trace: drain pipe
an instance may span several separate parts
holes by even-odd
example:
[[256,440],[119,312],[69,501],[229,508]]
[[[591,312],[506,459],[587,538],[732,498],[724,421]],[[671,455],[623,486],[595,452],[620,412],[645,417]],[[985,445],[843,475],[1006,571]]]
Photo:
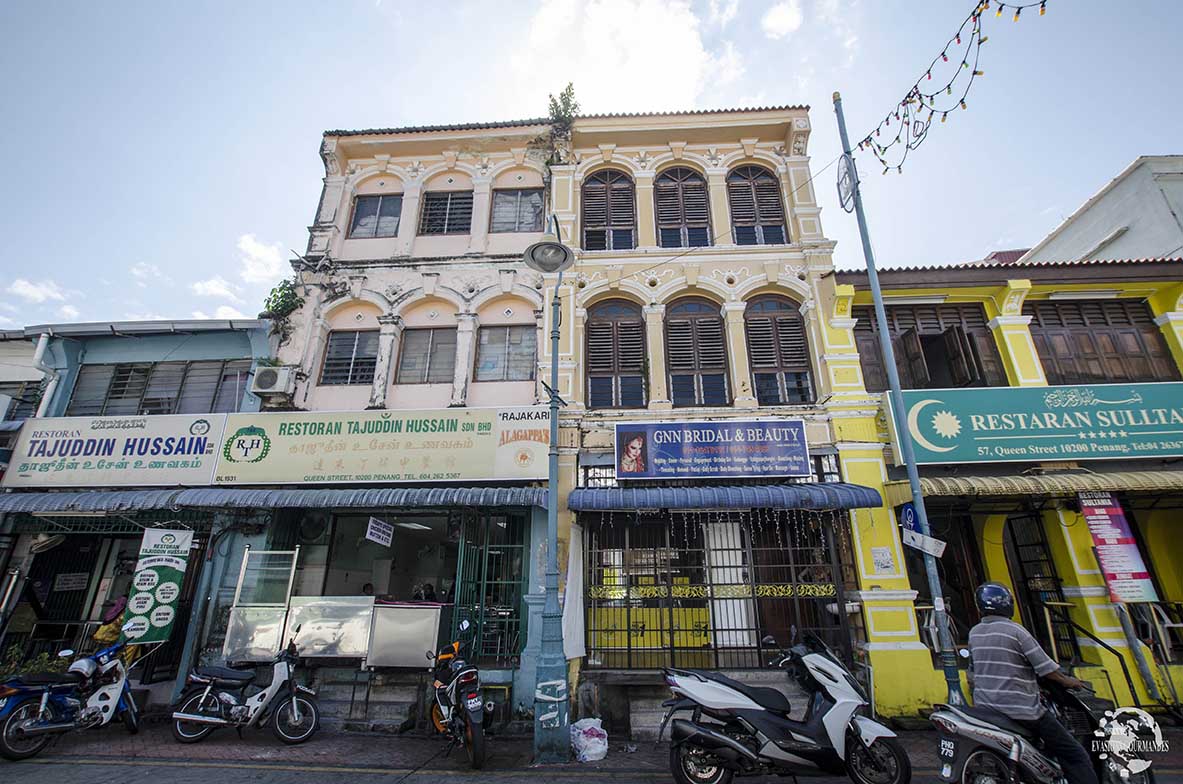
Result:
[[35,368],[44,374],[48,382],[43,392],[42,397],[35,416],[39,418],[46,415],[60,380],[60,372],[44,363],[44,357],[48,347],[49,333],[43,332],[39,336],[32,363]]

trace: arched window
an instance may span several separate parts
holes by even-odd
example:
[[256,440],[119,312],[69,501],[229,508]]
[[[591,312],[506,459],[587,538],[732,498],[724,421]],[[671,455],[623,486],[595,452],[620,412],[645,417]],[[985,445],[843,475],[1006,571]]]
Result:
[[668,307],[665,320],[667,361],[670,381],[670,396],[674,406],[724,406],[730,404],[724,322],[718,305],[707,300],[698,298],[688,298],[676,302]]
[[585,180],[582,190],[582,212],[583,246],[585,250],[630,249],[635,248],[636,228],[635,195],[634,183],[628,175],[616,170],[601,170],[591,175]]
[[589,308],[586,326],[586,359],[589,408],[640,408],[646,405],[645,323],[639,306],[623,300],[609,300]]
[[777,296],[763,296],[749,302],[745,311],[746,336],[752,381],[759,405],[775,405],[811,403],[815,400],[811,379],[811,365],[805,323],[798,306],[788,299]]
[[788,242],[783,203],[781,197],[779,181],[775,174],[761,167],[748,165],[736,168],[728,175],[727,184],[734,242],[739,245],[758,245],[781,244]]
[[708,190],[703,175],[692,169],[681,166],[665,170],[656,180],[654,190],[659,246],[664,247],[703,247],[711,245]]

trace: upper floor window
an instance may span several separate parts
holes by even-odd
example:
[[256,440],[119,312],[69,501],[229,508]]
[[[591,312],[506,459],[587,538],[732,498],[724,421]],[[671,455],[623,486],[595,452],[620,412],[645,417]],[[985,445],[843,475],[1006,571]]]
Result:
[[66,416],[116,416],[121,415],[218,413],[238,411],[246,391],[252,363],[250,359],[182,362],[106,364],[81,366],[66,411]]
[[1119,299],[1113,300],[1026,302],[1023,313],[1032,317],[1029,328],[1049,384],[1080,384],[1108,382],[1176,381],[1180,375],[1148,306],[1142,301]]
[[350,225],[349,238],[395,237],[398,233],[402,204],[402,194],[356,196],[354,207],[353,218]]
[[583,248],[587,250],[630,249],[635,248],[636,232],[635,191],[632,179],[622,172],[609,169],[594,173],[585,180],[582,190],[582,210]]
[[739,167],[728,174],[727,185],[734,243],[741,245],[759,245],[782,244],[787,242],[786,222],[779,181],[775,174],[761,167],[748,165]]
[[811,379],[811,365],[805,323],[798,306],[784,297],[766,296],[749,301],[745,311],[745,328],[750,367],[753,385],[759,405],[773,405],[811,403],[815,400]]
[[586,326],[586,359],[589,408],[640,408],[646,405],[646,340],[645,323],[639,306],[623,300],[609,300],[589,308]]
[[0,419],[13,421],[27,418],[34,415],[40,403],[42,395],[41,381],[24,381],[0,382],[0,396],[6,396],[10,398],[6,407],[0,408]]
[[[896,305],[887,307],[889,328],[902,387],[910,389],[978,386],[1007,386],[1007,380],[992,333],[987,324],[984,308],[976,303],[925,306]],[[873,392],[884,391],[888,385],[878,341],[878,330],[873,310],[868,307],[855,308],[857,321],[854,332],[866,389]]]
[[321,385],[368,385],[373,382],[378,354],[379,334],[375,329],[363,331],[334,331],[329,334],[320,381]]
[[423,193],[419,233],[425,235],[452,234],[466,234],[470,232],[473,206],[473,193],[469,191],[443,191]]
[[659,246],[664,247],[704,247],[711,245],[709,203],[707,185],[703,175],[692,169],[681,166],[665,170],[656,180],[654,190]]
[[405,384],[432,383],[449,383],[453,381],[456,357],[456,342],[457,330],[453,327],[446,328],[406,329],[403,333],[399,364],[396,383]]
[[491,227],[491,232],[533,232],[542,231],[544,206],[542,189],[519,189],[517,190],[497,190],[493,192]]
[[671,400],[674,406],[724,406],[730,404],[724,322],[718,305],[705,299],[691,298],[678,301],[668,307],[665,321],[667,358]]
[[536,364],[537,327],[533,325],[514,325],[510,326],[482,326],[479,330],[475,375],[475,381],[528,381],[534,378]]

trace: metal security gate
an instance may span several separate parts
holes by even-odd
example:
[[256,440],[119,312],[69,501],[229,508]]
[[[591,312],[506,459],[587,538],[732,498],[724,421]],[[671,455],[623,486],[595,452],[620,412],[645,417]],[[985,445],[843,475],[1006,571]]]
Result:
[[849,660],[851,653],[839,552],[849,529],[846,513],[785,510],[675,512],[641,516],[633,512],[585,514],[581,519],[585,532],[585,600],[588,668],[651,669],[670,666],[723,669],[752,669],[766,666],[772,653],[761,641],[769,633],[783,646],[794,634],[814,633]]
[[457,572],[457,591],[452,634],[457,635],[460,622],[466,619],[473,625],[464,635],[464,639],[473,641],[472,656],[479,663],[500,666],[515,666],[525,641],[525,630],[521,605],[526,571],[526,546],[529,515],[527,511],[503,512],[461,512],[461,539]]
[[1034,633],[1045,649],[1051,652],[1054,643],[1055,658],[1059,661],[1081,662],[1079,646],[1072,626],[1061,620],[1060,612],[1052,612],[1050,631],[1043,608],[1045,603],[1065,603],[1062,586],[1050,554],[1041,516],[1033,513],[1007,518],[1008,545],[1007,550],[1019,595],[1017,599],[1026,628]]

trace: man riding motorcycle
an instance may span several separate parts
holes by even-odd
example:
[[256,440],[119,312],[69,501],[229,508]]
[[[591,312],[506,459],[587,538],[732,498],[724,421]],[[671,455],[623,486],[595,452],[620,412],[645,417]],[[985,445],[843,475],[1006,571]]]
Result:
[[1045,752],[1056,757],[1069,784],[1097,784],[1098,780],[1087,752],[1050,711],[1041,704],[1038,678],[1045,678],[1069,689],[1085,688],[1084,682],[1060,672],[1058,666],[1025,628],[1011,620],[1014,610],[1014,599],[1009,589],[1001,583],[987,582],[976,588],[975,600],[983,619],[970,631],[969,639],[972,667],[971,679],[975,706],[992,709],[1025,726],[1041,739]]

